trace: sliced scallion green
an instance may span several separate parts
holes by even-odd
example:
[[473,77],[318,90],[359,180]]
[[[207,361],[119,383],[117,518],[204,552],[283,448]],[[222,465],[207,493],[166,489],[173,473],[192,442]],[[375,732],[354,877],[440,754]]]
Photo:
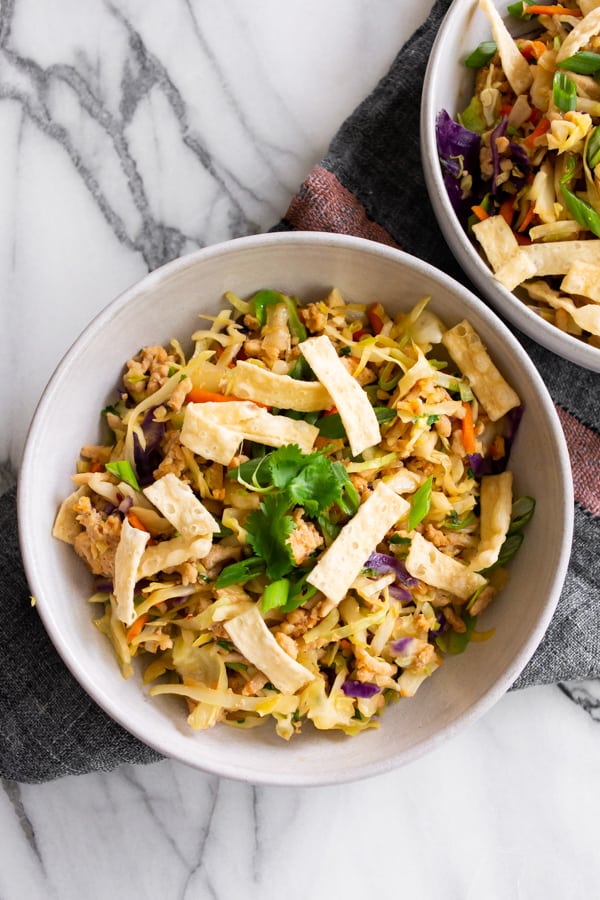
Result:
[[554,105],[563,113],[575,110],[577,97],[577,88],[575,83],[565,72],[557,71],[554,76],[553,81],[553,97]]
[[140,491],[140,487],[135,473],[129,461],[125,460],[120,460],[106,463],[105,468],[109,472],[138,491]]
[[600,70],[600,54],[588,51],[581,51],[566,59],[556,63],[557,68],[573,72],[579,74],[592,75]]
[[479,44],[477,48],[465,59],[465,66],[472,68],[480,68],[486,65],[489,60],[497,53],[497,44],[493,41],[486,41]]
[[412,496],[411,508],[409,513],[408,526],[408,532],[412,531],[425,517],[429,511],[431,501],[431,497],[433,482],[431,475],[418,489]]
[[586,154],[586,160],[589,167],[592,171],[600,162],[600,126],[596,126],[593,130],[588,140]]

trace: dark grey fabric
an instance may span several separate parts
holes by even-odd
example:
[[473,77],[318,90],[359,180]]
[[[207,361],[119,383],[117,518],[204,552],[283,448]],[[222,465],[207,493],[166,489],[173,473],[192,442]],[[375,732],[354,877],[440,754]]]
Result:
[[3,536],[0,551],[0,777],[25,782],[39,782],[70,774],[79,774],[94,770],[107,771],[122,763],[145,763],[155,761],[161,757],[110,719],[91,699],[70,674],[48,637],[35,608],[31,606],[30,595],[20,558],[17,533],[16,492],[14,488],[0,497],[0,532]]
[[[0,553],[0,776],[19,781],[40,782],[68,774],[111,769],[122,763],[146,763],[159,759],[158,754],[135,739],[102,712],[72,678],[53,647],[30,600],[17,542],[15,490],[0,497],[0,527],[3,538]],[[422,81],[433,38],[450,0],[436,3],[427,22],[399,54],[389,74],[341,128],[322,164],[362,203],[371,219],[386,229],[401,246],[465,281],[435,224],[424,185],[419,152],[419,101]],[[541,646],[516,685],[520,686],[600,675],[600,577],[597,556],[600,520],[578,507],[576,511],[576,538],[572,562],[558,611]],[[578,369],[522,338],[557,402],[582,423],[598,430],[598,377]],[[282,230],[291,227],[285,221],[275,228]]]

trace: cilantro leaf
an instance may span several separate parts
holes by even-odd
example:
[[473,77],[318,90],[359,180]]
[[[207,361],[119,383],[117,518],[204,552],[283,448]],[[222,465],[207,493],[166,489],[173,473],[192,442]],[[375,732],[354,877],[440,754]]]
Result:
[[283,446],[268,455],[268,469],[271,479],[273,485],[278,488],[287,488],[305,467],[307,462],[316,454],[304,455],[298,445],[293,444]]
[[258,510],[252,511],[246,523],[246,528],[249,542],[256,554],[265,560],[267,575],[272,580],[279,580],[294,567],[294,561],[288,539],[295,528],[295,524],[291,516],[287,514],[290,508],[290,503],[285,491],[278,494],[266,495],[262,501]]

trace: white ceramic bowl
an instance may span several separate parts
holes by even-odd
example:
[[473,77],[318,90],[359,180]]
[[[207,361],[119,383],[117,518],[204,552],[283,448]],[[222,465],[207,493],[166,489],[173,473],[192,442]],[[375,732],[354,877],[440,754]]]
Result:
[[[421,149],[425,178],[431,202],[438,222],[446,240],[455,257],[474,285],[497,311],[533,340],[557,354],[583,367],[600,372],[600,349],[589,345],[549,323],[530,310],[519,298],[495,281],[488,266],[465,233],[450,203],[443,180],[437,151],[435,121],[440,110],[446,110],[453,119],[466,107],[472,95],[474,72],[464,66],[464,59],[480,42],[491,39],[491,31],[487,17],[479,8],[477,0],[455,0],[442,23],[431,53],[424,82],[421,112]],[[515,19],[506,13],[507,0],[494,0],[509,27],[515,32]]]
[[[124,727],[161,752],[206,771],[256,783],[311,785],[341,782],[384,772],[433,748],[486,711],[511,685],[535,650],[555,608],[568,563],[572,528],[572,493],[568,457],[560,424],[544,385],[526,354],[494,314],[468,291],[428,265],[398,251],[361,239],[312,232],[244,238],[212,247],[174,261],[144,278],[114,301],[90,324],[59,365],[39,404],[28,437],[19,484],[19,512],[23,554],[29,583],[46,629],[70,670],[97,703]],[[90,623],[94,612],[85,602],[91,587],[90,575],[70,547],[50,537],[57,508],[68,491],[80,447],[99,438],[99,413],[109,398],[125,360],[146,344],[168,342],[174,335],[185,340],[197,326],[197,312],[217,308],[226,289],[245,296],[262,287],[274,287],[313,300],[334,285],[352,300],[378,300],[391,309],[406,309],[430,293],[434,310],[450,325],[468,316],[502,371],[519,392],[526,408],[511,460],[518,492],[537,497],[537,513],[527,529],[525,544],[513,562],[510,585],[485,615],[485,628],[496,628],[495,638],[484,644],[472,644],[462,656],[449,659],[414,697],[386,708],[380,728],[352,738],[307,729],[287,743],[276,736],[271,725],[245,732],[222,726],[198,734],[187,727],[185,709],[179,698],[149,698],[137,676],[124,682],[108,642]]]

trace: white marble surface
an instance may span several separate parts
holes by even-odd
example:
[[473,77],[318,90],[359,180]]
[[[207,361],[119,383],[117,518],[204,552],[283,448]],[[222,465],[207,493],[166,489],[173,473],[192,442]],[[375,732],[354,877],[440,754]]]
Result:
[[[399,47],[430,9],[431,2],[364,0],[259,0],[170,0],[4,0],[0,9],[0,413],[0,486],[14,478],[31,414],[52,369],[85,324],[120,290],[167,259],[217,240],[266,229],[280,217],[305,174],[324,153],[337,127],[385,72]],[[600,693],[594,685],[534,688],[507,696],[484,719],[433,754],[395,773],[351,785],[313,789],[255,788],[205,775],[169,761],[31,786],[5,782],[0,793],[0,896],[3,900],[93,898],[248,898],[395,897],[417,893],[421,900],[543,900],[600,896],[597,845],[597,809],[600,798]]]

